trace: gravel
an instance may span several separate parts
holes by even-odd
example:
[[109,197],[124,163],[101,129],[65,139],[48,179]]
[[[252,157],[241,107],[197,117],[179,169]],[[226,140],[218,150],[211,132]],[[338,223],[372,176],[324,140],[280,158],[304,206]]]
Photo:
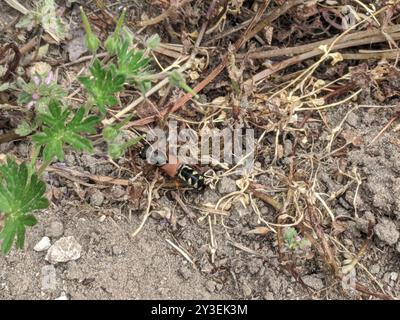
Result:
[[58,221],[52,221],[45,231],[46,236],[52,238],[58,238],[62,236],[64,232],[64,227],[62,222]]
[[61,262],[67,262],[72,260],[76,260],[80,258],[81,254],[82,247],[76,240],[72,235],[68,237],[64,237],[58,240],[51,246],[46,255],[45,259],[52,264],[55,264]]
[[219,183],[218,186],[218,192],[222,194],[228,194],[237,191],[236,183],[235,180],[232,179],[228,177],[223,177]]
[[51,243],[49,237],[45,236],[35,245],[33,249],[38,252],[40,252],[45,251],[51,247]]

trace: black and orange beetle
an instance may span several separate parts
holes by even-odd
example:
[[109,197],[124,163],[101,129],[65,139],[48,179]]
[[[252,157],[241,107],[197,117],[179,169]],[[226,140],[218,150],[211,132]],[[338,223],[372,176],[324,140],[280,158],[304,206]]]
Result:
[[151,146],[144,148],[140,156],[145,159],[150,163],[161,168],[167,175],[173,178],[177,178],[189,187],[197,189],[202,189],[205,185],[204,176],[198,171],[189,165],[179,162],[177,158],[171,159],[167,159],[166,155],[158,153],[148,149],[153,148]]

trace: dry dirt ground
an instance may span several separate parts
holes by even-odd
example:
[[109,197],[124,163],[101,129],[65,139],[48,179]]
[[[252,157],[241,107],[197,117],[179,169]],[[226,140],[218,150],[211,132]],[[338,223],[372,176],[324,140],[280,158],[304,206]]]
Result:
[[[48,197],[52,199],[50,208],[37,214],[39,224],[28,230],[25,248],[0,257],[0,299],[277,299],[366,299],[375,297],[346,288],[334,277],[324,261],[310,253],[293,255],[297,272],[291,272],[279,261],[276,236],[270,232],[265,235],[257,235],[248,232],[262,225],[257,214],[250,206],[244,207],[238,202],[232,204],[223,224],[219,220],[215,223],[193,208],[193,217],[183,210],[169,190],[158,189],[154,197],[152,207],[155,211],[135,237],[130,236],[142,224],[146,203],[146,195],[142,193],[145,185],[151,182],[152,172],[137,156],[139,151],[134,149],[115,165],[106,159],[104,145],[98,145],[94,155],[69,152],[65,161],[53,165],[80,173],[130,179],[145,168],[144,173],[138,181],[144,184],[130,187],[97,183],[64,170],[64,175],[53,171],[44,175],[48,185]],[[396,113],[397,96],[388,102],[386,107],[373,107],[377,101],[370,101],[368,95],[357,101],[337,106],[323,113],[323,119],[313,119],[304,126],[313,134],[306,138],[314,143],[306,145],[301,156],[321,154],[331,138],[332,128],[341,127],[340,143],[335,142],[331,149],[335,156],[327,159],[318,169],[315,184],[321,195],[337,195],[327,202],[338,222],[328,235],[340,240],[335,249],[338,260],[345,261],[347,251],[357,254],[372,230],[372,238],[356,269],[356,280],[372,291],[399,298],[400,288],[399,266],[400,262],[400,138],[399,131],[387,130],[377,139],[373,140]],[[81,257],[77,260],[53,265],[45,260],[46,252],[37,252],[32,248],[46,235],[53,243],[62,237],[73,236],[82,247]],[[258,167],[267,170],[273,165],[275,170],[287,173],[293,160],[294,137],[290,135],[282,137],[279,142],[282,147],[278,162],[273,163],[275,133],[268,133],[261,144],[262,155],[255,160]],[[216,204],[221,197],[238,189],[235,182],[241,177],[229,176],[219,181],[215,190],[208,187],[201,191],[178,191],[183,202],[198,207],[206,203]],[[27,159],[30,145],[26,140],[0,144],[0,154],[12,154],[20,159]],[[258,199],[257,204],[263,219],[275,222],[277,212]],[[276,186],[277,176],[271,171],[257,176],[254,182],[269,186]],[[184,250],[194,263],[189,262],[171,243]],[[15,15],[6,8],[3,21]],[[351,176],[344,179],[338,175],[339,169]],[[279,191],[270,191],[269,196],[279,196]],[[354,142],[341,149],[348,140]]]
[[[40,223],[27,233],[27,247],[22,251],[13,250],[9,255],[0,259],[0,297],[6,299],[53,299],[65,295],[71,299],[285,299],[347,299],[358,297],[350,291],[343,291],[329,275],[323,264],[313,262],[306,264],[301,275],[304,282],[311,287],[307,290],[279,267],[274,237],[247,235],[247,231],[259,225],[256,214],[250,209],[237,204],[231,209],[225,226],[214,225],[214,234],[217,247],[214,264],[211,262],[209,225],[206,220],[198,221],[192,220],[171,200],[164,196],[158,200],[159,208],[172,208],[176,217],[176,224],[158,216],[152,217],[146,222],[142,231],[133,239],[129,236],[141,223],[144,211],[131,211],[124,187],[116,186],[105,189],[88,188],[87,200],[80,200],[77,194],[81,188],[74,182],[49,173],[48,180],[54,193],[58,197],[49,210],[38,215]],[[358,219],[354,219],[354,188],[332,204],[335,215],[343,218],[344,231],[344,242],[349,250],[358,248],[364,239],[368,220],[372,220],[382,228],[376,228],[374,241],[363,258],[362,265],[385,291],[396,296],[400,288],[398,274],[399,257],[398,227],[400,212],[400,200],[398,196],[400,166],[397,134],[385,134],[373,146],[354,148],[345,160],[359,170],[362,181],[358,196]],[[62,236],[74,236],[82,246],[82,256],[78,260],[55,265],[56,285],[50,288],[46,285],[46,268],[45,253],[35,252],[32,247],[44,236],[49,236],[53,242]],[[375,119],[389,119],[392,113],[381,109],[359,109],[349,115],[344,126],[368,143],[381,129],[381,122]],[[112,165],[102,165],[101,159],[91,156],[69,154],[65,166],[92,173],[112,176],[116,171]],[[227,191],[225,185],[234,185],[234,180],[225,180],[215,191],[208,189],[200,193],[187,192],[187,197],[197,203],[214,203]],[[326,168],[320,172],[320,182],[328,194],[343,187],[330,177],[329,172],[332,168]],[[1,152],[26,156],[26,145],[21,142],[1,146]],[[331,125],[335,126],[341,121],[349,108],[344,105],[329,115]],[[192,265],[168,243],[167,239],[185,249],[196,262],[196,266]],[[272,214],[268,207],[260,207],[266,218]],[[370,280],[361,270],[358,278]],[[271,179],[267,175],[259,177],[260,181]]]

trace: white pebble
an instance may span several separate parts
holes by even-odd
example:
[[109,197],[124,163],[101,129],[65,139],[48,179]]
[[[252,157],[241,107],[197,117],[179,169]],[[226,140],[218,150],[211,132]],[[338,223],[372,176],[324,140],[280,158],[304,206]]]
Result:
[[49,237],[45,236],[35,245],[33,249],[38,252],[40,252],[45,251],[51,247],[51,243]]

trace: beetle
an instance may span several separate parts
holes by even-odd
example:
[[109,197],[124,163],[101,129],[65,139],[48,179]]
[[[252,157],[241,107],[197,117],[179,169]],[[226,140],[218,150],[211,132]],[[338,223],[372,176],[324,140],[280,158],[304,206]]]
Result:
[[[177,178],[186,185],[193,188],[198,189],[202,189],[205,185],[205,181],[204,177],[201,173],[191,166],[187,164],[181,163],[174,157],[168,160],[165,154],[156,153],[153,147],[150,146],[146,147],[142,150],[141,157],[145,159],[150,163],[156,166],[161,168],[167,175],[173,178]],[[149,150],[149,148],[151,148],[154,150]]]

